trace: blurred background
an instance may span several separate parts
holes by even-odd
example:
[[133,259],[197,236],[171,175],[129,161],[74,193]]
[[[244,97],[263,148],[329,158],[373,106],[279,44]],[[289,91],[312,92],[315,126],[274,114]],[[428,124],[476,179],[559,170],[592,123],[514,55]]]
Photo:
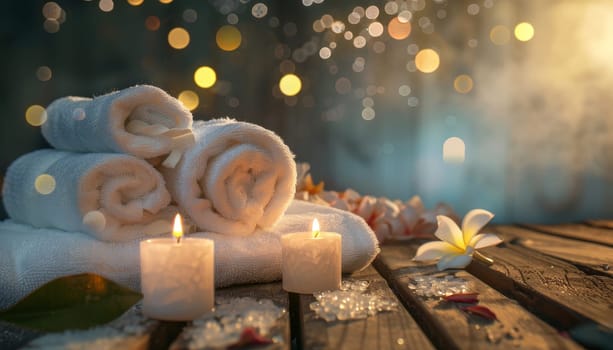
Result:
[[444,200],[462,215],[471,208],[485,208],[497,214],[496,222],[564,222],[593,218],[613,218],[613,64],[613,1],[601,0],[465,0],[344,1],[320,0],[59,0],[51,1],[6,1],[0,14],[0,72],[0,175],[21,154],[47,146],[38,130],[47,104],[64,95],[93,96],[141,83],[157,85],[182,101],[199,120],[228,116],[262,125],[280,134],[299,160],[310,163],[314,179],[324,181],[327,189],[343,190],[350,187],[361,193],[404,200],[418,193],[429,207]]

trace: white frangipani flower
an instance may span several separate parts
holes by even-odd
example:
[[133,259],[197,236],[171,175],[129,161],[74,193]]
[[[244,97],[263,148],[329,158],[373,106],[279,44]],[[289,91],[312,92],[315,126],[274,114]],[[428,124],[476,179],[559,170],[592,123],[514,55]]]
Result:
[[474,209],[467,213],[462,222],[462,229],[449,217],[441,215],[437,216],[438,228],[434,235],[442,241],[438,241],[426,243],[420,246],[413,260],[418,261],[426,261],[439,259],[437,266],[438,270],[443,270],[451,268],[464,268],[469,264],[476,249],[487,247],[499,244],[503,241],[496,234],[477,234],[495,216],[487,210],[479,209]]

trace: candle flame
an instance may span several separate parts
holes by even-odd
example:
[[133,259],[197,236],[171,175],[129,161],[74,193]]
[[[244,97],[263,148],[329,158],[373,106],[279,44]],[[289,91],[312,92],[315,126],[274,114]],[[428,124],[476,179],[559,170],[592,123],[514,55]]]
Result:
[[177,214],[174,219],[174,223],[172,235],[177,239],[177,243],[179,243],[183,235],[183,230],[181,218],[180,214]]
[[320,226],[318,221],[316,218],[313,220],[312,227],[312,236],[313,238],[317,238],[319,236],[320,232]]

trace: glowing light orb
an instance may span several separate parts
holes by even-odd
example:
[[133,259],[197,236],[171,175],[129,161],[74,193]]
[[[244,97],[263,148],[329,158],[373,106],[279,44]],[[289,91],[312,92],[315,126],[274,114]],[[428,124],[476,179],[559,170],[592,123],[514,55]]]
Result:
[[229,25],[224,25],[217,31],[216,38],[216,42],[219,48],[225,51],[234,51],[241,45],[242,37],[240,32],[235,26]]
[[443,147],[443,161],[447,163],[463,163],[465,160],[465,144],[463,140],[457,137],[450,137],[444,142]]
[[51,69],[47,66],[39,66],[36,72],[37,79],[43,82],[49,81],[52,77],[52,73]]
[[180,27],[176,27],[171,30],[168,34],[168,42],[171,47],[178,50],[183,49],[189,45],[190,41],[190,36],[186,29]]
[[93,210],[85,214],[82,220],[83,224],[95,232],[102,232],[106,226],[106,219],[105,215],[101,212],[97,210]]
[[39,105],[31,105],[26,109],[25,116],[27,123],[33,126],[39,126],[45,123],[47,119],[47,114],[45,108]]
[[144,0],[129,0],[127,1],[130,5],[135,6],[139,6],[143,4]]
[[418,52],[415,58],[415,62],[416,68],[420,71],[424,73],[431,73],[437,70],[441,61],[437,52],[431,49],[423,49]]
[[208,66],[201,66],[195,71],[194,76],[194,80],[196,84],[200,87],[205,88],[209,88],[213,86],[216,82],[217,78],[216,73],[214,69]]
[[182,91],[178,96],[178,100],[189,110],[192,111],[198,107],[199,103],[199,97],[194,91],[188,90],[184,90],[186,91]]
[[114,8],[114,2],[111,0],[100,0],[99,4],[98,5],[101,11],[106,12],[111,12]]
[[282,93],[287,96],[295,96],[300,92],[302,87],[302,83],[299,77],[294,74],[286,74],[280,79],[279,83],[279,87]]
[[160,25],[160,21],[158,17],[156,16],[148,16],[145,21],[145,26],[147,30],[152,31],[156,31],[159,29]]
[[35,190],[40,194],[45,195],[47,195],[51,193],[55,190],[56,184],[54,177],[48,174],[42,174],[38,176],[37,176],[34,183]]
[[522,23],[517,24],[514,30],[515,37],[520,41],[524,42],[528,41],[532,39],[534,35],[534,28],[530,23],[526,22],[522,22]]
[[173,0],[159,0],[160,3],[165,4],[169,4],[173,2]]
[[490,39],[494,44],[499,45],[503,45],[509,42],[510,38],[510,33],[508,28],[502,25],[498,25],[494,27],[493,27],[490,32]]
[[396,40],[401,40],[405,39],[410,35],[411,31],[411,23],[407,21],[408,22],[401,22],[398,17],[394,17],[388,24],[387,30],[390,37]]
[[326,47],[322,47],[319,51],[319,55],[322,59],[326,59],[330,58],[332,53],[330,49],[331,48]]
[[473,88],[473,82],[472,78],[468,75],[464,74],[457,76],[454,81],[454,88],[458,93],[465,94],[469,93]]
[[368,33],[373,37],[378,37],[382,35],[384,31],[384,29],[383,25],[379,22],[373,22],[369,25],[368,29]]
[[374,119],[376,114],[374,109],[370,107],[367,107],[363,109],[361,115],[363,119],[369,121],[373,119]]
[[59,20],[61,15],[62,10],[60,6],[55,2],[52,1],[50,2],[45,3],[42,9],[43,16],[47,19]]
[[252,15],[256,18],[262,18],[266,16],[268,11],[268,7],[263,3],[256,3],[252,8],[252,12],[251,10]]

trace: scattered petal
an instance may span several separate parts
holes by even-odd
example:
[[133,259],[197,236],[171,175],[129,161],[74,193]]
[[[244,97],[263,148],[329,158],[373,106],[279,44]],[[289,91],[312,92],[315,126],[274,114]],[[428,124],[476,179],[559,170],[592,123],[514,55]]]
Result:
[[453,245],[462,250],[466,248],[464,241],[462,232],[455,222],[448,217],[439,215],[437,218],[438,228],[436,232],[435,231],[435,236],[440,239]]
[[451,268],[461,269],[465,267],[470,263],[472,259],[471,255],[465,254],[467,255],[449,255],[445,256],[437,263],[437,267],[439,271],[447,269],[453,269]]
[[476,234],[468,245],[475,248],[476,249],[483,248],[496,245],[502,242],[501,238],[494,234],[478,234],[477,236]]
[[244,348],[248,346],[255,346],[273,344],[272,340],[265,337],[261,335],[252,327],[248,327],[243,330],[237,343],[233,344],[228,347],[230,349],[239,349]]
[[473,209],[467,213],[462,222],[463,241],[467,244],[471,241],[474,236],[484,227],[489,223],[494,216],[491,212],[483,209]]
[[476,305],[472,305],[470,306],[462,307],[461,309],[466,312],[476,315],[489,320],[497,320],[495,313],[488,308],[484,306]]
[[477,303],[478,301],[478,293],[457,293],[459,294],[455,294],[449,295],[444,297],[444,300],[451,302],[462,303]]
[[463,251],[450,244],[446,242],[439,241],[435,241],[426,243],[420,246],[413,260],[416,261],[424,261],[435,260],[445,256],[462,254]]

